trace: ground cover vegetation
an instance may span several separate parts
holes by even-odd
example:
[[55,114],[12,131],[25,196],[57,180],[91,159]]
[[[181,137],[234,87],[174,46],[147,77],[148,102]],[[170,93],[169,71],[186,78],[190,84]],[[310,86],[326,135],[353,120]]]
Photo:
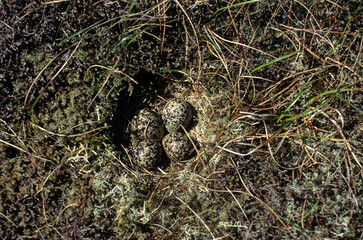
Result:
[[[363,237],[362,96],[362,13],[363,3],[358,0],[306,0],[198,1],[180,0],[20,1],[0,0],[0,234],[2,239],[359,239]],[[195,154],[192,159],[181,162],[170,162],[154,169],[141,168],[133,161],[125,130],[129,119],[140,107],[148,105],[159,111],[173,97],[184,99],[193,106],[194,116],[188,135],[194,140]]]

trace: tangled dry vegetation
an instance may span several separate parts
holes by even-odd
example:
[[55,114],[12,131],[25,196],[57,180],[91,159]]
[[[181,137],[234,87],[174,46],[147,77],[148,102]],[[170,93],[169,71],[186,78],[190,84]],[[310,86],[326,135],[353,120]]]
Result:
[[[191,1],[187,0],[129,1],[76,1],[0,1],[0,160],[0,234],[2,239],[356,239],[363,237],[362,97],[362,4],[360,0],[246,1]],[[195,142],[196,155],[190,161],[169,163],[156,169],[145,169],[133,163],[130,148],[125,142],[124,130],[130,117],[140,106],[149,105],[160,110],[171,97],[183,98],[192,105],[196,114],[189,135]]]

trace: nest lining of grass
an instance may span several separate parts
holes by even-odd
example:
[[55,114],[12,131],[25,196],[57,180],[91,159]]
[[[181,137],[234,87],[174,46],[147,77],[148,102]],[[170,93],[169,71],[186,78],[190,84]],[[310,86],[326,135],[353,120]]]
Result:
[[[41,238],[48,239],[260,239],[274,238],[285,239],[357,239],[362,237],[362,133],[362,62],[361,3],[356,1],[338,2],[297,1],[199,2],[163,1],[70,2],[66,1],[15,3],[0,2],[2,14],[0,28],[1,33],[0,84],[0,154],[1,158],[0,231],[3,239]],[[185,163],[174,163],[152,170],[143,169],[133,163],[130,151],[122,140],[124,124],[140,106],[149,105],[159,109],[173,96],[189,101],[197,114],[189,133],[196,141],[197,155]]]

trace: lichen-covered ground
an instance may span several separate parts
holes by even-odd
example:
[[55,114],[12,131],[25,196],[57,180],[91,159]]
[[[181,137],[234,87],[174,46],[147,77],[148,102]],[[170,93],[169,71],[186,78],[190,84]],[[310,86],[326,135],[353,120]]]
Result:
[[[133,0],[101,1],[16,1],[0,0],[0,238],[5,239],[363,239],[363,190],[362,77],[363,73],[362,4],[360,0],[246,1]],[[155,169],[145,169],[134,163],[124,130],[128,120],[138,108],[149,105],[159,110],[173,97],[184,99],[193,106],[195,115],[188,135],[195,140],[196,155],[188,161],[167,163]]]

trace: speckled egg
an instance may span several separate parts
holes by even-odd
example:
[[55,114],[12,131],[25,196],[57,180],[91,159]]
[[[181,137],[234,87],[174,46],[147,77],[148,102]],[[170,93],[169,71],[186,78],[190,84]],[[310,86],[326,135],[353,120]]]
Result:
[[157,113],[152,110],[148,108],[146,108],[141,110],[135,115],[131,121],[130,125],[131,133],[135,135],[142,140],[144,139],[161,140],[165,134],[165,129],[162,121],[160,117]]
[[175,161],[179,161],[186,160],[191,154],[193,150],[193,147],[187,135],[183,133],[179,132],[174,132],[176,133],[170,133],[165,136],[162,141],[162,143],[164,150],[166,154],[169,159]]
[[190,124],[192,117],[192,110],[190,104],[180,99],[173,99],[167,103],[163,109],[162,114],[162,119],[166,129],[170,133],[179,131],[183,130],[181,128],[182,125],[185,129]]
[[163,152],[162,146],[159,142],[151,140],[144,140],[139,143],[134,149],[134,159],[137,164],[143,167],[149,167],[156,166],[161,159]]

